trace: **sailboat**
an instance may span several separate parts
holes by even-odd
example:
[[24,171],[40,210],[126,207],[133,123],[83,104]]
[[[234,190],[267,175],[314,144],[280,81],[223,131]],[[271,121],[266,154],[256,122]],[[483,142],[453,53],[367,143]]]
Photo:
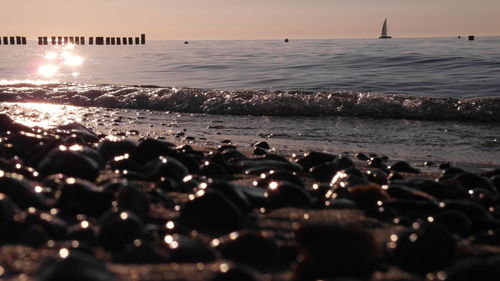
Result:
[[383,24],[381,36],[380,35],[379,39],[391,39],[392,37],[387,35],[387,19],[385,19]]

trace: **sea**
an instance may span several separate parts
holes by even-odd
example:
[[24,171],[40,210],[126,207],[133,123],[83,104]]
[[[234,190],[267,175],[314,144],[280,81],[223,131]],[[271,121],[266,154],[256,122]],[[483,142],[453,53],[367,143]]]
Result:
[[231,140],[235,145],[247,148],[259,141],[266,141],[277,151],[284,154],[299,153],[312,150],[348,154],[363,153],[387,156],[391,159],[409,161],[414,164],[450,162],[457,165],[500,167],[500,37],[477,37],[473,42],[464,38],[450,37],[446,38],[395,38],[390,40],[368,39],[291,40],[287,43],[281,40],[167,41],[149,41],[144,45],[97,46],[93,45],[39,46],[34,40],[23,46],[0,46],[0,111],[25,124],[50,127],[70,122],[80,122],[100,133],[121,136],[162,138],[179,143],[194,143],[202,145],[216,145],[225,140]]

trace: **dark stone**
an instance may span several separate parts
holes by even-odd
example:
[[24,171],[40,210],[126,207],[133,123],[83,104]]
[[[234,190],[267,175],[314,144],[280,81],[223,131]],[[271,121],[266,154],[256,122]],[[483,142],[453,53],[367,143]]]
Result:
[[149,195],[141,190],[137,187],[132,184],[129,184],[122,187],[119,191],[117,197],[118,206],[123,209],[128,210],[134,213],[142,219],[146,219],[149,215],[151,201]]
[[262,280],[257,272],[247,267],[240,264],[231,265],[223,263],[219,268],[219,270],[216,274],[210,281],[260,281]]
[[85,142],[90,143],[95,143],[99,141],[98,137],[94,132],[83,125],[78,123],[72,123],[63,125],[57,127],[57,129],[65,131],[69,135],[75,135],[83,139]]
[[311,225],[303,227],[296,231],[296,239],[303,258],[299,263],[295,270],[293,280],[310,280],[325,279],[343,277],[355,277],[364,279],[368,279],[375,270],[381,257],[381,253],[376,244],[374,239],[370,233],[360,228],[352,226],[336,225]]
[[490,257],[471,257],[460,261],[451,266],[447,267],[444,271],[446,277],[445,281],[468,281],[472,280],[491,281],[496,281],[500,275],[500,255],[495,255]]
[[261,187],[265,187],[264,188],[268,186],[270,182],[275,181],[284,181],[289,182],[296,185],[300,187],[304,187],[304,184],[300,177],[296,176],[295,174],[285,170],[272,170],[268,172],[260,174],[260,178],[257,183],[257,186]]
[[112,258],[114,263],[123,264],[160,264],[173,262],[171,258],[165,251],[160,250],[157,246],[152,244],[145,241],[141,241],[136,244],[130,244],[122,251],[115,253]]
[[212,161],[206,161],[200,168],[199,174],[202,175],[209,177],[218,178],[225,178],[230,176],[230,172],[229,174],[224,167]]
[[176,153],[172,148],[176,146],[171,143],[164,141],[153,139],[146,139],[139,143],[139,144],[135,149],[131,155],[131,158],[135,161],[140,164],[144,164],[150,161],[158,159],[159,156],[170,156]]
[[251,154],[259,156],[266,155],[267,153],[267,151],[266,150],[259,147],[256,147],[253,151],[253,153]]
[[73,151],[65,149],[63,150],[59,147],[52,150],[38,165],[38,169],[42,174],[47,175],[61,173],[67,176],[80,178],[92,181],[94,181],[98,175],[100,170],[100,166],[98,162],[78,151]]
[[364,161],[370,160],[368,159],[370,158],[363,153],[357,153],[355,156],[356,159]]
[[107,160],[113,159],[116,156],[127,154],[131,155],[136,148],[137,147],[137,143],[131,140],[127,139],[122,139],[115,141],[107,139],[102,141],[99,145],[99,149],[98,150],[101,155]]
[[399,161],[395,163],[388,167],[390,169],[388,170],[399,172],[416,173],[420,173],[420,170],[415,168],[411,167],[411,165],[405,161]]
[[140,218],[133,213],[122,210],[112,210],[103,215],[103,216],[100,220],[100,229],[98,237],[100,241],[106,249],[113,251],[123,249],[126,245],[131,243],[135,240],[141,238],[143,234],[143,224]]
[[354,167],[353,162],[349,158],[341,156],[332,161],[326,162],[316,166],[313,166],[309,171],[312,177],[317,180],[321,182],[327,182],[331,180],[334,174],[341,170],[342,170]]
[[248,199],[247,196],[241,187],[235,185],[229,182],[217,180],[215,181],[211,180],[206,183],[202,183],[198,186],[205,185],[205,190],[216,190],[220,192],[226,196],[230,200],[243,212],[248,212],[252,210],[252,205]]
[[107,270],[105,264],[91,256],[78,251],[70,251],[68,257],[57,260],[51,260],[40,267],[37,273],[37,280],[42,281],[59,281],[63,280],[84,281],[105,281],[114,280],[115,276]]
[[203,263],[212,262],[216,260],[216,253],[212,248],[202,241],[198,239],[194,239],[187,236],[175,234],[171,235],[169,234],[164,237],[163,242],[167,249],[167,251],[173,262],[182,263],[196,263],[200,262]]
[[8,196],[16,205],[22,209],[25,209],[29,207],[44,208],[46,204],[45,204],[43,196],[35,191],[35,187],[30,182],[19,175],[13,174],[6,174],[2,171],[0,171],[0,192]]
[[445,227],[440,224],[434,223],[426,223],[421,225],[418,229],[411,229],[398,235],[396,245],[393,251],[393,261],[403,269],[412,272],[422,274],[429,272],[440,270],[454,262],[457,255],[457,243],[451,233]]
[[367,166],[371,168],[377,168],[385,170],[387,167],[382,159],[377,157],[371,157],[367,162]]
[[175,159],[171,157],[166,157],[162,156],[157,159],[152,160],[144,165],[142,170],[146,175],[148,179],[153,180],[158,180],[163,177],[166,178],[171,178],[177,181],[180,181],[189,174],[188,170],[182,163]]
[[265,150],[267,150],[271,149],[270,145],[265,141],[262,141],[257,143],[253,146],[256,148],[261,148]]
[[335,160],[338,156],[331,154],[322,152],[310,151],[311,152],[306,152],[303,156],[297,159],[296,162],[302,166],[304,170],[308,170],[315,166],[317,166],[321,164]]
[[367,179],[372,182],[376,183],[380,185],[383,185],[388,183],[388,176],[386,172],[380,169],[375,168],[367,171],[364,173],[367,175]]
[[[221,254],[223,258],[233,261],[243,263],[249,265],[264,265],[271,266],[277,263],[279,258],[279,249],[277,244],[274,239],[267,237],[260,232],[254,232],[244,231],[242,232],[235,232],[230,234],[230,235],[213,240],[212,244]],[[217,241],[215,245],[213,241]]]
[[84,214],[95,217],[101,216],[105,211],[111,207],[111,203],[114,197],[112,193],[100,191],[96,185],[90,182],[81,179],[67,178],[62,184],[56,197],[57,201],[57,205],[60,209],[62,214],[69,216],[73,216],[79,214]]
[[208,190],[186,203],[182,206],[179,217],[179,222],[187,227],[188,227],[202,231],[217,231],[228,232],[237,230],[243,227],[243,215],[233,202],[220,192],[215,190]]
[[6,114],[0,114],[0,133],[2,134],[7,132],[8,131],[13,132],[26,131],[30,131],[32,130],[28,127],[19,123],[15,122]]
[[446,211],[442,211],[432,216],[434,222],[442,224],[445,227],[450,231],[464,237],[468,236],[471,232],[473,226],[471,220],[465,215],[461,212],[457,210],[450,210]]
[[313,201],[311,197],[304,188],[295,185],[291,183],[285,182],[271,182],[266,189],[267,204],[266,204],[268,208],[273,209],[288,207],[306,208],[307,209],[313,207]]

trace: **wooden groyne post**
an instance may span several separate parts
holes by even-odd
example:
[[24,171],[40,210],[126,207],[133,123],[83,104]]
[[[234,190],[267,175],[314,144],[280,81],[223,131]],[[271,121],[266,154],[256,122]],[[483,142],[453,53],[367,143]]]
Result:
[[[88,37],[88,45],[140,45],[138,44],[144,45],[146,42],[146,34],[141,34],[140,37],[101,37],[103,36],[95,37]],[[81,36],[39,36],[37,39],[38,45],[65,45],[70,44],[81,45],[85,45],[85,37]],[[22,36],[0,36],[0,45],[27,45],[27,38]]]

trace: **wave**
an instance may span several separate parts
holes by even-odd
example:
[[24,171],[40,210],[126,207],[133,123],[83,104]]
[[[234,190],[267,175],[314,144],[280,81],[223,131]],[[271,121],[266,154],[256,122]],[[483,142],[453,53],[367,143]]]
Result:
[[190,88],[159,87],[154,85],[140,86],[72,84],[41,84],[20,83],[16,84],[0,84],[0,102],[33,102],[54,103],[81,106],[89,106],[115,108],[144,109],[181,112],[236,115],[279,116],[346,116],[376,118],[387,118],[421,120],[440,120],[500,122],[500,97],[464,98],[415,96],[402,94],[380,94],[361,92],[339,91],[282,91],[260,90],[210,90]]

